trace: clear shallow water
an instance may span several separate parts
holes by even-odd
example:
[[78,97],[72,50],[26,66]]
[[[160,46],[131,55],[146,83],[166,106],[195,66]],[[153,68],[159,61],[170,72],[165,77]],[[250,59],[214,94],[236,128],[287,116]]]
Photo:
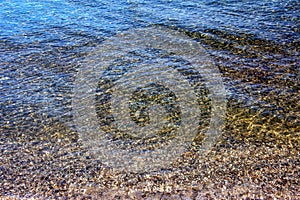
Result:
[[[236,178],[237,171],[247,174],[250,170],[254,171],[252,183],[242,181],[243,186],[253,185],[258,188],[278,188],[271,184],[278,183],[273,177],[283,180],[278,190],[297,190],[299,180],[297,172],[299,149],[282,151],[278,148],[262,150],[254,145],[252,150],[246,150],[242,143],[258,143],[259,148],[264,143],[269,143],[273,147],[279,144],[294,148],[300,146],[300,109],[299,105],[300,65],[299,53],[300,31],[300,4],[298,0],[282,1],[268,1],[264,0],[248,2],[240,1],[157,1],[90,1],[86,0],[70,1],[63,0],[51,1],[0,1],[0,160],[1,194],[8,195],[32,196],[39,192],[46,196],[52,196],[44,191],[51,191],[54,196],[68,188],[67,192],[73,192],[72,186],[78,187],[81,194],[84,187],[93,185],[99,189],[113,187],[114,181],[108,176],[108,182],[102,180],[107,174],[100,164],[91,160],[78,145],[78,134],[74,132],[72,118],[72,92],[76,73],[87,55],[95,50],[104,40],[121,32],[157,24],[181,31],[204,46],[223,77],[227,92],[227,111],[223,133],[224,139],[220,146],[225,152],[227,147],[236,143],[240,146],[241,155],[230,154],[235,150],[228,148],[229,153],[224,156],[230,160],[224,163],[220,161],[216,162],[216,168],[207,167],[206,163],[192,161],[187,163],[186,171],[179,167],[179,172],[175,170],[176,177],[183,172],[184,177],[178,181],[184,183],[191,176],[190,185],[194,184],[193,176],[200,176],[200,183],[206,184],[206,177],[217,176],[214,180],[220,184],[223,192],[229,176],[235,185],[245,179]],[[136,173],[123,179],[115,179],[131,182],[127,185],[135,184]],[[132,60],[139,57],[147,58],[147,53],[133,52]],[[254,155],[250,163],[243,159]],[[266,166],[272,173],[262,170],[262,166]],[[234,156],[243,160],[236,164]],[[285,166],[289,166],[293,169],[287,173]],[[56,186],[61,186],[62,190],[56,190]],[[273,169],[279,169],[274,176]],[[263,174],[259,177],[255,170]],[[275,159],[268,163],[268,158]],[[173,116],[176,120],[177,111]],[[218,179],[224,175],[224,180]]]
[[0,81],[1,131],[32,129],[42,123],[48,118],[54,118],[63,121],[70,121],[72,84],[75,73],[87,53],[91,51],[106,38],[124,30],[158,24],[181,30],[191,37],[200,42],[208,51],[223,75],[228,91],[228,98],[231,105],[238,105],[232,109],[250,109],[285,121],[290,119],[293,129],[283,127],[276,132],[296,133],[299,129],[299,108],[298,104],[299,94],[299,44],[300,40],[299,25],[299,17],[300,3],[296,0],[292,1],[256,1],[251,3],[236,1],[121,1],[112,3],[107,1],[1,1],[0,6]]

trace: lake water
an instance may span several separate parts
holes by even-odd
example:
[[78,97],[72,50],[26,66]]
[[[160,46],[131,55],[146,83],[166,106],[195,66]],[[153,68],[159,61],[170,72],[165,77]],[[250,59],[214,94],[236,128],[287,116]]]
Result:
[[283,109],[283,113],[289,112],[289,108],[276,104],[280,103],[278,99],[267,102],[260,99],[274,93],[274,98],[282,97],[281,101],[288,101],[299,98],[299,44],[300,40],[299,25],[299,16],[300,4],[297,0],[281,1],[256,1],[251,3],[236,1],[182,1],[120,1],[116,2],[104,1],[2,1],[0,12],[0,53],[0,84],[1,126],[10,126],[23,120],[31,114],[36,113],[59,118],[69,115],[70,91],[75,71],[79,68],[78,61],[83,59],[85,55],[104,40],[119,32],[136,28],[157,24],[176,28],[184,31],[190,36],[198,41],[206,48],[221,71],[229,92],[229,96],[249,106],[259,106],[263,105],[264,109]]
[[299,100],[300,96],[300,29],[300,2],[296,0],[288,0],[284,1],[276,0],[245,1],[229,0],[220,1],[210,0],[206,1],[158,0],[146,1],[137,0],[117,1],[95,0],[91,1],[83,0],[58,0],[54,1],[40,0],[19,0],[11,1],[5,0],[0,2],[0,121],[1,143],[5,143],[13,137],[17,137],[28,131],[33,132],[43,124],[51,123],[52,119],[72,127],[72,92],[76,71],[80,68],[82,60],[100,44],[106,39],[122,32],[144,27],[155,26],[161,26],[180,31],[201,44],[206,50],[220,71],[227,91],[227,117],[225,121],[224,135],[234,141],[271,142],[278,144],[287,143],[293,146],[299,146],[300,118]]

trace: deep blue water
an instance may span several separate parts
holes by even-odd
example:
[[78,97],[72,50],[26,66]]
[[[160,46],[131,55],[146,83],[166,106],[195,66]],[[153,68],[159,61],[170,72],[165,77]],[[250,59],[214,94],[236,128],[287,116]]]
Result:
[[300,2],[296,0],[281,1],[277,0],[242,1],[232,0],[217,1],[213,0],[204,1],[192,0],[187,1],[177,0],[162,1],[158,0],[145,1],[137,0],[117,1],[59,0],[53,1],[37,0],[20,0],[10,1],[0,1],[0,101],[1,111],[0,120],[1,126],[10,126],[17,122],[30,121],[34,115],[62,118],[70,115],[70,98],[74,74],[79,67],[78,63],[97,45],[101,43],[104,39],[124,30],[158,24],[171,27],[185,31],[201,43],[211,55],[220,69],[229,92],[229,97],[253,106],[260,102],[272,107],[278,105],[271,102],[261,102],[260,95],[267,95],[271,91],[278,91],[278,95],[288,93],[292,96],[299,96],[299,84]]

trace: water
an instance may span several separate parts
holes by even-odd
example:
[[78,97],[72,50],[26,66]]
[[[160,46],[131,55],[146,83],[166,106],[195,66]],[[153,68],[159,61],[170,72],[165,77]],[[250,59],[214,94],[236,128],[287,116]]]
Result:
[[[0,1],[0,104],[1,108],[0,119],[1,133],[10,135],[14,131],[22,131],[26,129],[34,129],[44,123],[49,119],[59,120],[63,123],[72,121],[71,107],[72,85],[75,73],[84,57],[105,39],[123,31],[153,25],[161,25],[182,31],[205,47],[221,71],[228,93],[229,107],[228,116],[238,115],[241,111],[243,117],[239,118],[231,125],[227,125],[227,132],[232,129],[238,131],[237,127],[242,127],[243,118],[250,119],[252,115],[258,117],[250,123],[258,123],[267,117],[268,122],[264,122],[267,134],[273,131],[280,134],[289,135],[293,138],[299,131],[299,71],[300,61],[299,56],[300,34],[300,4],[298,0],[281,1],[277,0],[271,1],[264,0],[248,2],[244,1],[184,1],[180,0],[160,1],[106,1],[69,1],[65,0],[49,1]],[[248,126],[240,131],[241,136],[246,132],[255,135],[258,131]],[[291,142],[294,146],[298,140],[294,138]],[[271,119],[279,121],[275,126]],[[233,119],[229,117],[228,122]],[[1,140],[6,141],[2,136]]]
[[[1,127],[17,123],[36,113],[58,118],[68,115],[70,110],[69,102],[74,72],[78,67],[78,61],[82,60],[86,54],[105,39],[121,31],[153,24],[160,24],[182,30],[205,46],[219,66],[225,78],[230,96],[250,106],[262,102],[258,100],[262,94],[267,95],[271,92],[282,94],[286,93],[299,95],[299,44],[300,40],[299,25],[299,17],[300,3],[296,1],[259,1],[252,3],[233,1],[188,1],[120,1],[112,3],[108,1],[4,1],[0,3],[1,8],[0,33],[1,91],[0,95],[1,111]],[[263,102],[264,105],[275,103]]]
[[289,93],[299,95],[299,44],[300,40],[299,25],[299,15],[300,5],[298,1],[259,1],[252,3],[233,1],[187,1],[120,1],[112,3],[108,1],[1,1],[0,35],[1,91],[0,95],[1,111],[1,126],[22,122],[20,117],[27,118],[32,112],[58,118],[68,115],[70,90],[74,73],[78,67],[78,62],[98,44],[106,38],[124,30],[156,24],[160,24],[182,30],[205,46],[219,66],[226,80],[230,96],[249,105],[257,103],[263,92],[266,96],[270,91],[281,94]]
[[[108,181],[102,181],[107,175],[98,164],[83,154],[73,121],[72,104],[75,76],[87,56],[106,40],[123,32],[145,27],[166,27],[180,31],[203,46],[220,71],[227,91],[227,107],[222,136],[221,149],[236,144],[241,145],[241,149],[244,153],[243,143],[267,144],[273,147],[280,145],[296,148],[287,160],[297,166],[300,142],[300,87],[300,2],[296,0],[271,0],[248,1],[226,0],[221,1],[179,0],[123,0],[117,1],[95,0],[57,0],[53,1],[43,0],[1,0],[0,5],[0,157],[1,194],[30,196],[50,190],[54,192],[71,192],[73,187],[77,187],[81,189],[92,185],[98,188],[116,188],[109,175]],[[290,165],[279,156],[275,155],[276,162],[264,163],[266,157],[254,157],[254,164],[240,163],[247,168],[246,174],[257,165],[257,169],[261,170],[261,165],[278,164],[274,169]],[[200,167],[194,159],[189,163],[186,171],[180,168],[179,173],[184,172],[184,177],[179,182],[202,172],[190,169],[207,170],[206,163]],[[179,112],[174,105],[177,100],[167,89],[163,89],[165,97],[173,99],[168,106],[173,109],[173,128],[189,119],[178,120]],[[137,101],[130,106],[145,108],[146,116],[138,116],[134,120],[152,124],[148,118],[163,107],[152,108],[148,113],[143,101]],[[295,180],[291,186],[282,182],[282,188],[298,188],[298,179],[296,174],[278,172],[275,176],[283,180]],[[131,60],[147,59],[156,54],[149,52],[132,52]],[[237,173],[236,164],[223,165],[220,161],[215,172],[219,171],[221,164],[225,168],[232,166],[232,178]],[[204,107],[201,114],[209,115],[210,108],[203,95]],[[261,179],[260,184],[265,188],[265,180],[273,181],[274,173]],[[219,180],[220,174],[213,174],[223,187],[231,173],[221,173],[226,175],[224,183]],[[121,180],[134,180],[127,185],[135,184],[135,175],[123,176]],[[207,171],[208,176],[200,177],[204,186],[213,172]],[[114,135],[113,141],[132,141],[130,137],[120,140],[119,135]],[[255,176],[252,183],[245,182],[244,186],[254,184],[258,180]],[[154,119],[161,122],[161,116],[166,113],[162,112]],[[108,112],[103,108],[99,107],[97,113]],[[150,85],[150,93],[159,91]],[[172,62],[177,63],[183,61],[176,57]],[[210,123],[203,118],[203,127]],[[254,152],[249,150],[250,154],[236,157],[248,157]],[[113,103],[118,109],[118,97]],[[201,143],[201,135],[194,140]],[[147,147],[154,146],[151,139]],[[168,138],[163,138],[159,141],[168,142]],[[54,189],[58,186],[63,187],[61,191]],[[279,148],[269,152],[281,152]],[[136,74],[125,75],[128,79]],[[233,179],[237,183],[244,179]],[[196,167],[190,168],[195,161]],[[128,148],[124,142],[122,148]],[[168,132],[161,135],[172,135]],[[163,57],[161,63],[166,62]],[[235,156],[224,156],[230,158]]]

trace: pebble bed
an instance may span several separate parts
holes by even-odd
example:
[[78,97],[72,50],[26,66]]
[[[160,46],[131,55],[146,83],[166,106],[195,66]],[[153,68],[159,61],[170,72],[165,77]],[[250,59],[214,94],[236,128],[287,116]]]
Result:
[[[33,135],[23,132],[22,134],[17,132],[7,134],[5,138],[1,139],[0,158],[0,193],[1,199],[230,199],[300,199],[300,155],[299,146],[294,146],[272,143],[256,142],[235,142],[227,137],[223,137],[215,147],[205,156],[199,155],[196,143],[175,162],[168,167],[156,172],[140,173],[128,173],[115,171],[96,160],[91,158],[81,145],[76,132],[59,122],[52,122],[51,126],[45,124]],[[5,133],[5,128],[0,131]]]

